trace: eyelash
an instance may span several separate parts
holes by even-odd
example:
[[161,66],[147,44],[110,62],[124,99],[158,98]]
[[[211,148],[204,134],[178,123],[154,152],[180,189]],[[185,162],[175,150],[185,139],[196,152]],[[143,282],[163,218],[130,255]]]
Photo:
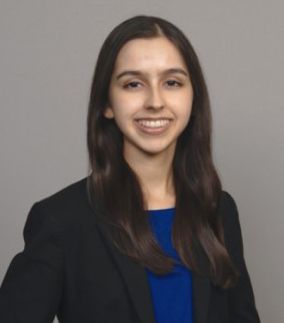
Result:
[[[125,88],[130,88],[134,89],[132,88],[136,89],[138,87],[133,87],[129,86],[131,87],[128,86],[132,84],[140,84],[140,82],[136,81],[132,81],[134,82],[130,82],[123,86]],[[182,83],[179,82],[175,80],[170,80],[166,82],[174,82],[174,83],[178,85],[176,86],[169,86],[172,87],[178,87],[182,86]]]

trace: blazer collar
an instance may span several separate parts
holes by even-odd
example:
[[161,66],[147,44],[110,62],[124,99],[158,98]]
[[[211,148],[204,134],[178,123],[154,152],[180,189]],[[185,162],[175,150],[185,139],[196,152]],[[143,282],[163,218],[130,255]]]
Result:
[[[106,224],[100,221],[96,221],[98,227],[108,248],[113,259],[117,265],[119,270],[126,285],[131,300],[141,322],[144,323],[155,323],[154,310],[151,298],[151,294],[145,269],[139,264],[134,262],[120,252],[111,241]],[[202,276],[192,271],[193,305],[194,323],[207,323],[207,316],[210,294],[210,281],[207,275]],[[205,272],[208,267],[208,261],[204,255],[199,251],[197,254],[197,261]]]

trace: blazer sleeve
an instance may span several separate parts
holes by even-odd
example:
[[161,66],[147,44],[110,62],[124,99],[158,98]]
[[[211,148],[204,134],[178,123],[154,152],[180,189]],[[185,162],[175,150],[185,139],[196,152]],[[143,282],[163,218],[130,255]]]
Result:
[[228,296],[229,306],[229,323],[259,323],[260,321],[256,308],[254,295],[252,285],[246,265],[244,257],[242,234],[240,224],[238,211],[236,203],[229,193],[226,192],[230,218],[229,221],[230,222],[228,234],[228,240],[230,240],[230,253],[233,261],[239,271],[240,275],[237,285],[229,290]]
[[39,203],[35,203],[31,209],[28,215],[23,232],[25,244],[23,251],[14,256],[4,277],[0,291],[0,323],[47,323],[52,322],[57,312],[62,293],[63,251],[59,225],[51,215],[43,211]]

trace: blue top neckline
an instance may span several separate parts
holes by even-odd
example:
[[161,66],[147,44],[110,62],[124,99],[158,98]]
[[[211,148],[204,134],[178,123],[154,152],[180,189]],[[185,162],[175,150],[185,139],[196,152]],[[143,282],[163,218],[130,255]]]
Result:
[[173,210],[176,208],[174,207],[171,207],[167,208],[157,209],[153,209],[145,210],[152,213],[153,212],[154,213],[155,212],[159,212],[159,213],[164,211]]

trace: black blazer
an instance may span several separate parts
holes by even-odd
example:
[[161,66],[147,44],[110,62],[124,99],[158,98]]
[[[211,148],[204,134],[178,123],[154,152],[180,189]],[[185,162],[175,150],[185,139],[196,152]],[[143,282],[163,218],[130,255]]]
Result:
[[[0,294],[0,323],[43,323],[52,322],[56,314],[60,322],[69,323],[155,323],[151,296],[145,269],[119,252],[109,239],[107,227],[98,218],[98,213],[91,208],[87,198],[86,178],[35,204],[34,204],[28,215],[24,230],[25,248],[13,258],[2,283]],[[226,291],[212,285],[208,277],[201,277],[193,272],[193,306],[195,323],[255,323],[259,321],[250,280],[244,260],[242,240],[237,208],[233,199],[227,192],[223,191],[220,211],[223,215],[226,245],[234,262],[241,273],[238,286]],[[205,259],[200,255],[199,260],[204,266],[208,265]]]

